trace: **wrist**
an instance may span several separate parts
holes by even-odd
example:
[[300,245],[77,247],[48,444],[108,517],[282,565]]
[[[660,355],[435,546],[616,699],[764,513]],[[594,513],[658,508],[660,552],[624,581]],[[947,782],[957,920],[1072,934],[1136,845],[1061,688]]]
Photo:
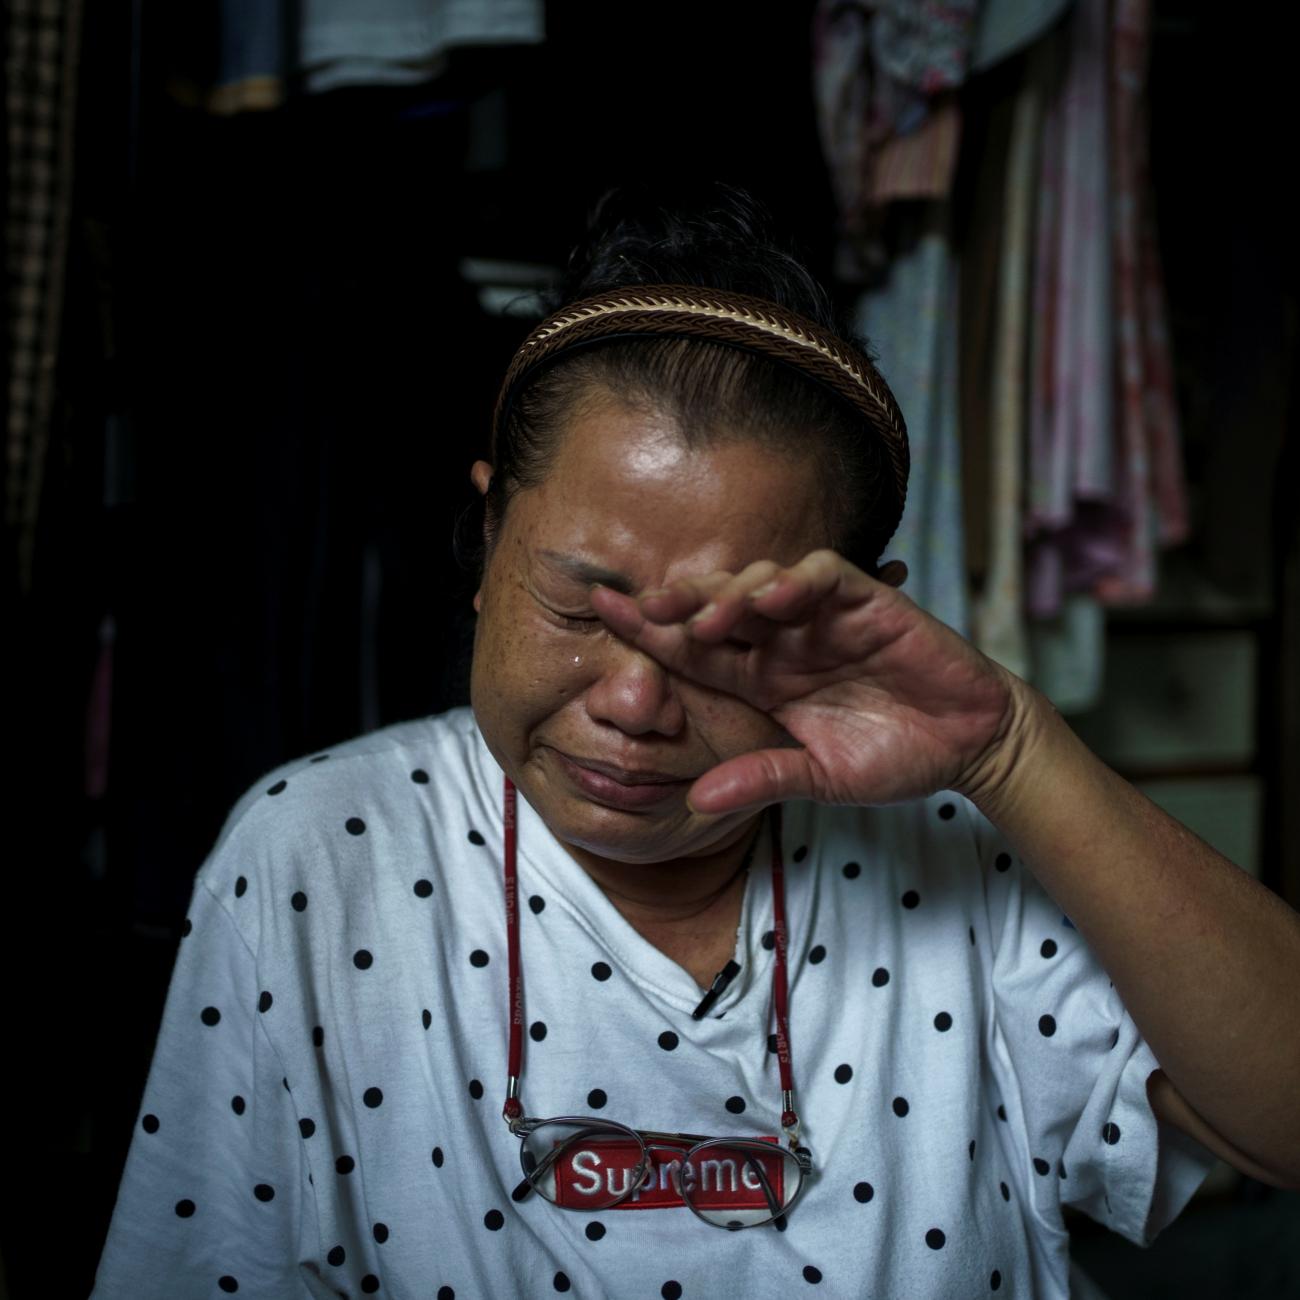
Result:
[[1006,720],[998,735],[985,751],[966,771],[954,789],[971,800],[989,820],[996,822],[1001,811],[1014,802],[1016,790],[1021,786],[1055,717],[1059,717],[1055,708],[1044,694],[1014,674],[1002,668],[1008,683],[1008,702]]

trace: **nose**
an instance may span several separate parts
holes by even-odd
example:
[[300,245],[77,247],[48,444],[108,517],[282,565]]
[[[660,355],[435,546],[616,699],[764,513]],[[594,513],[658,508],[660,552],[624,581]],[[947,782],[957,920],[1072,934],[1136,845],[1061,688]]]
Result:
[[669,673],[655,660],[636,648],[611,638],[602,653],[603,661],[601,674],[586,692],[587,711],[594,721],[610,724],[630,735],[659,734],[675,737],[685,724],[685,714]]

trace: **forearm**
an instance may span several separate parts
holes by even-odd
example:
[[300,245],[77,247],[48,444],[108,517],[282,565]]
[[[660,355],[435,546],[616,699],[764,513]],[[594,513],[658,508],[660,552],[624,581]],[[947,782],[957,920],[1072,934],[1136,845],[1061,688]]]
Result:
[[1165,813],[1092,754],[1042,694],[1020,683],[1017,721],[998,760],[969,794],[1086,939],[1170,1080],[1196,1112],[1233,1145],[1294,1186],[1300,1173],[1300,914]]

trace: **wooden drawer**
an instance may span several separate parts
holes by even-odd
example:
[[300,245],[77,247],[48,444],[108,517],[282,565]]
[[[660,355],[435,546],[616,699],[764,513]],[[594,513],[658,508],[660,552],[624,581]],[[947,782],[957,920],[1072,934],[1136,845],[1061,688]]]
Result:
[[1199,768],[1250,768],[1255,761],[1257,645],[1253,631],[1234,630],[1182,633],[1111,633],[1107,638],[1104,698],[1099,708],[1069,717],[1076,732],[1103,760],[1119,770],[1158,775],[1163,768],[1173,772]]

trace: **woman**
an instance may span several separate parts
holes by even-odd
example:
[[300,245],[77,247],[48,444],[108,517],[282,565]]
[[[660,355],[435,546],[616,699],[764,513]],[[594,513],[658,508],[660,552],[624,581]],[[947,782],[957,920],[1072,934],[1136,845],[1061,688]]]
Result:
[[1216,1156],[1278,1186],[1300,1181],[1300,1135],[1294,1111],[1300,918],[1110,772],[1077,741],[1046,700],[905,597],[901,564],[877,564],[902,510],[908,464],[903,423],[884,382],[744,196],[721,191],[703,214],[604,205],[572,265],[561,308],[528,338],[505,377],[489,462],[471,471],[486,508],[470,708],[394,727],[282,768],[244,796],[199,878],[95,1295],[690,1296],[784,1296],[810,1285],[836,1296],[1066,1295],[1068,1260],[1060,1207],[1073,1204],[1134,1241],[1146,1242],[1178,1213]]

